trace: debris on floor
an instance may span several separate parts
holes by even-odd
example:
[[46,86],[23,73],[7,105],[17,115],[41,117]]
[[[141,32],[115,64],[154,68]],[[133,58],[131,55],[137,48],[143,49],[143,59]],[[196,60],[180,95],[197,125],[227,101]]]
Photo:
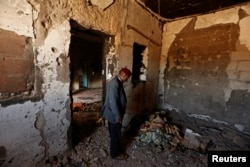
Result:
[[168,123],[166,113],[162,112],[157,112],[155,113],[154,113],[149,116],[149,120],[145,121],[146,122],[141,125],[141,127],[139,131],[139,136],[137,137],[137,141],[138,141],[145,144],[152,144],[157,147],[160,151],[171,148],[176,147],[182,143],[183,138],[181,135],[181,130],[175,125]]
[[[174,113],[181,114],[174,111],[159,111],[154,113],[149,116],[145,115],[134,118],[129,128],[136,130],[136,133],[127,133],[127,135],[123,136],[123,142],[122,142],[124,149],[129,156],[128,160],[122,161],[113,160],[109,154],[110,140],[107,126],[102,126],[102,119],[100,116],[100,112],[101,102],[94,102],[92,103],[88,103],[88,108],[91,109],[78,112],[73,112],[72,117],[72,142],[73,148],[69,150],[63,155],[57,155],[48,158],[36,167],[42,167],[46,166],[55,167],[79,167],[90,166],[96,167],[117,166],[122,167],[133,166],[171,166],[200,167],[207,166],[207,150],[249,150],[250,146],[250,135],[244,135],[237,130],[230,129],[226,124],[217,121],[216,123],[213,121],[187,117],[182,115],[173,116]],[[1,155],[0,157],[0,165],[1,163]]]
[[74,112],[79,111],[83,111],[84,107],[83,103],[77,102],[73,102],[72,104],[72,108]]
[[73,102],[78,103],[93,103],[102,101],[102,88],[89,88],[87,89],[81,89],[74,92],[73,92],[72,96],[73,98]]
[[94,88],[90,89],[90,88],[88,89],[82,89],[78,90],[72,94],[73,99],[72,106],[72,111],[75,112],[93,111],[101,111],[102,101],[102,89],[100,88]]
[[76,107],[78,106],[80,109],[81,110],[77,110],[77,108],[75,108],[76,110],[72,112],[72,119],[71,117],[72,123],[72,142],[73,146],[77,145],[78,143],[82,141],[82,139],[88,136],[96,130],[96,128],[102,124],[101,111],[102,103],[100,102],[86,103],[82,103],[78,102],[72,104]]
[[118,161],[111,158],[109,152],[109,148],[110,140],[108,130],[108,128],[104,126],[100,126],[96,131],[89,136],[85,138],[76,146],[69,152],[68,157],[68,161],[65,167],[81,167],[86,166],[101,167],[114,166],[125,167],[129,166],[133,167],[138,166],[175,166],[196,167],[207,166],[207,157],[205,154],[201,154],[195,150],[187,149],[172,151],[168,150],[160,152],[157,152],[148,145],[141,145],[133,138],[127,140],[129,140],[126,146],[126,152],[129,156],[128,160],[122,161]]
[[137,141],[142,143],[145,144],[150,144],[156,147],[158,151],[162,151],[168,149],[177,149],[179,146],[195,150],[202,153],[206,153],[207,151],[208,146],[212,140],[204,138],[201,134],[199,134],[188,128],[183,128],[184,132],[176,125],[173,124],[167,121],[167,116],[166,112],[162,111],[161,112],[157,112],[150,115],[148,120],[144,123],[142,124],[139,132],[139,136],[137,137]]
[[73,112],[83,112],[88,111],[86,112],[91,111],[101,111],[101,102],[86,103],[74,102],[72,104]]
[[193,149],[202,153],[206,153],[207,152],[207,148],[209,144],[211,141],[208,139],[203,138],[200,134],[196,133],[192,130],[188,128],[187,127],[185,131],[184,140],[182,142],[183,145],[187,148]]

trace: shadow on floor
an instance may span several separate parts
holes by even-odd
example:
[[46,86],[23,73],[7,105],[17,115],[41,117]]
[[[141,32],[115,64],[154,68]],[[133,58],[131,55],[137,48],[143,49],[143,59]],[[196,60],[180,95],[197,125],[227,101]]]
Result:
[[99,126],[101,126],[101,123],[97,121],[100,119],[100,113],[98,112],[73,112],[72,121],[72,143],[73,147],[80,143],[82,141],[87,137],[94,133]]

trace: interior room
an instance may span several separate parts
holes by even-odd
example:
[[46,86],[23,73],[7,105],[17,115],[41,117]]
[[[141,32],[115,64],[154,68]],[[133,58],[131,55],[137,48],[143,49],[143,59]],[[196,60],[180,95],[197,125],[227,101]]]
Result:
[[[48,166],[163,166],[208,166],[209,153],[216,151],[249,153],[250,149],[250,27],[250,0],[244,0],[156,0],[66,0],[54,1],[14,0],[0,2],[0,131],[0,166],[6,167],[27,166],[43,167]],[[111,157],[110,150],[111,139],[109,125],[109,121],[103,118],[103,110],[109,85],[116,77],[120,82],[119,71],[124,68],[129,69],[132,74],[127,81],[121,84],[126,101],[126,111],[119,122],[121,133],[121,149],[129,155],[123,162]]]

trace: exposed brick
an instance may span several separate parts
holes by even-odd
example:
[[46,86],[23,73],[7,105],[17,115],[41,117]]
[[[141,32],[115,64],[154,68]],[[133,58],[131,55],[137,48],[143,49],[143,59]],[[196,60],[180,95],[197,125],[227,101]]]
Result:
[[238,72],[234,71],[230,71],[232,70],[228,71],[227,70],[228,77],[229,79],[236,80],[237,78]]
[[34,67],[33,60],[32,56],[27,56],[23,54],[27,53],[25,51],[26,47],[25,46],[25,42],[26,38],[23,36],[19,36],[13,32],[7,31],[2,30],[1,32],[0,30],[0,68],[0,92],[3,93],[19,93],[26,90],[26,84],[30,82],[34,76],[33,75]]
[[[25,82],[26,84],[25,80],[27,80],[31,74],[32,66],[32,61],[26,59],[22,60],[16,60],[6,59],[5,61],[1,60],[0,63],[1,68],[0,71],[1,78],[0,79],[0,92],[16,92],[21,91],[26,89]],[[13,91],[13,87],[14,85],[14,89]]]
[[228,70],[236,70],[238,65],[238,62],[236,61],[232,61],[228,64],[227,69]]
[[250,53],[248,52],[231,52],[231,60],[250,60]]
[[243,61],[245,62],[241,61],[243,62],[238,62],[238,69],[237,67],[238,71],[250,71],[250,61]]
[[2,31],[4,30],[0,31],[0,56],[7,56],[16,57],[23,56],[24,52],[25,42],[25,37],[23,36],[19,36],[16,34],[12,32],[8,31]]
[[246,72],[240,72],[239,79],[241,81],[250,81],[250,71]]

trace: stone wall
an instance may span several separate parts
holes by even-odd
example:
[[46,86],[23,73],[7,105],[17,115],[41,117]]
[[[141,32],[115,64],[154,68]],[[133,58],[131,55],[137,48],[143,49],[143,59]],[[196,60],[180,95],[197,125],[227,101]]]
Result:
[[218,120],[227,122],[232,126],[240,124],[246,132],[250,132],[249,119],[249,108],[250,86],[249,82],[250,70],[249,62],[250,56],[250,41],[248,37],[250,34],[249,28],[250,22],[250,8],[249,3],[244,5],[240,5],[232,8],[209,14],[191,17],[186,19],[170,22],[164,25],[162,53],[161,57],[160,74],[159,95],[160,101],[159,103],[161,108],[166,108],[170,104],[177,108],[182,112],[190,115],[194,114],[201,115],[207,115]]

